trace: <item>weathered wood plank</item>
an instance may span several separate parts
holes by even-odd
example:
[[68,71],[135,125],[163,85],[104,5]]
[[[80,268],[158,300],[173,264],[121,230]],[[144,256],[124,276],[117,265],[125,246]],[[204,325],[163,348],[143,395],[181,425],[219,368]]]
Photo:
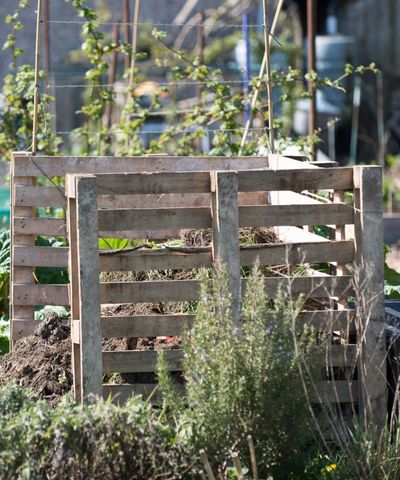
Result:
[[67,234],[66,220],[57,218],[31,218],[23,216],[14,216],[12,224],[16,234],[25,235],[23,234],[30,235],[55,236],[66,236]]
[[[35,269],[31,267],[18,267],[14,266],[14,248],[17,246],[30,246],[35,244],[34,237],[27,232],[20,233],[16,231],[11,220],[11,272],[10,276],[11,284],[16,283],[20,283],[33,284]],[[34,182],[33,178],[25,175],[18,178],[14,178],[16,163],[19,158],[25,157],[26,153],[13,153],[11,161],[11,219],[19,215],[30,218],[34,218],[35,214],[34,209],[30,207],[21,207],[15,206],[15,200],[13,192],[15,186],[31,186]],[[12,318],[17,318],[34,320],[34,309],[30,306],[20,306],[14,302],[13,292],[11,287],[10,292],[11,337],[14,337]],[[11,343],[11,348],[14,346]]]
[[[101,231],[128,230],[132,229],[137,230],[143,230],[147,229],[152,230],[193,228],[194,229],[211,228],[211,217],[210,208],[197,207],[195,208],[155,209],[141,209],[107,210],[99,210],[99,227]],[[246,209],[251,207],[242,207]]]
[[101,293],[101,303],[107,304],[134,303],[179,301],[193,301],[198,300],[200,291],[200,281],[194,280],[178,280],[174,281],[152,281],[121,283],[100,283]]
[[[175,280],[173,281],[153,281],[122,283],[101,283],[101,302],[107,304],[157,302],[178,301],[193,301],[198,300],[200,289],[200,282],[196,280]],[[336,277],[319,277],[313,276],[309,277],[286,278],[265,278],[265,282],[266,294],[272,297],[276,296],[280,290],[295,295],[303,294],[312,298],[338,296],[352,293],[353,291],[351,284],[352,277],[348,276]],[[246,287],[247,283],[247,278],[242,281],[242,294]]]
[[[114,404],[123,405],[128,401],[133,394],[138,395],[142,395],[144,399],[151,397],[151,402],[157,402],[162,400],[156,383],[141,384],[137,383],[138,384],[107,384],[103,385],[103,395],[104,399],[111,398]],[[184,385],[181,383],[176,383],[174,386],[177,392],[182,396],[184,392]]]
[[32,247],[16,246],[14,249],[14,266],[21,266],[44,267],[55,267],[66,268],[68,265],[68,256],[69,248],[65,247],[42,247],[36,246]]
[[326,350],[325,354],[325,358],[327,363],[329,367],[351,367],[355,368],[358,359],[360,355],[359,349],[357,345],[329,345]]
[[[113,194],[101,195],[98,196],[98,204],[99,208],[153,208],[156,206],[160,208],[185,207],[206,207],[211,205],[211,193],[159,193],[157,194],[125,194],[117,195]],[[67,201],[63,193],[57,187],[43,187],[39,186],[25,187],[14,187],[15,195],[16,206],[54,207],[66,207]],[[266,204],[266,192],[241,192],[239,195],[239,204],[244,205],[249,205]],[[60,187],[63,191],[64,187]]]
[[354,223],[354,211],[352,207],[347,205],[333,204],[323,204],[319,205],[293,205],[247,206],[243,206],[239,207],[239,227],[262,226],[292,226],[338,224],[350,224]]
[[[290,295],[298,295],[302,294],[309,298],[325,298],[338,296],[353,293],[352,280],[352,276],[332,277],[303,276],[305,277],[271,278],[264,278],[266,294],[274,298],[279,292],[286,293]],[[247,278],[242,281],[242,296],[247,286]]]
[[128,174],[123,175],[110,173],[96,176],[96,189],[98,195],[144,194],[165,194],[188,193],[206,193],[210,192],[210,177],[208,172],[160,172],[150,173]]
[[382,167],[372,167],[356,166],[354,172],[356,221],[355,226],[355,233],[357,268],[355,275],[359,313],[361,321],[359,334],[362,352],[359,371],[362,388],[362,401],[361,410],[363,415],[367,420],[383,427],[385,423],[387,394],[386,377],[385,325],[384,302],[384,268],[383,245],[383,214],[382,189]]
[[357,403],[359,399],[359,381],[337,381],[321,381],[317,383],[317,393],[314,397],[313,400],[318,403]]
[[282,244],[260,245],[246,247],[242,247],[240,253],[240,261],[241,265],[252,265],[257,257],[261,265],[273,265],[313,263],[332,262],[336,261],[345,262],[350,262],[354,260],[354,241],[348,241],[316,242],[292,243]]
[[37,320],[27,319],[29,320],[24,319],[20,319],[12,318],[12,324],[11,339],[13,343],[27,336],[33,335],[36,329],[40,324]]
[[[110,352],[103,352],[103,373],[125,373],[148,372],[155,372],[158,353],[157,351],[114,351]],[[167,361],[170,367],[171,371],[179,371],[182,369],[181,364],[183,354],[181,350],[170,350],[165,352]]]
[[341,189],[353,189],[353,171],[351,167],[334,168],[326,169],[304,169],[306,173],[302,174],[301,170],[297,169],[273,170],[266,170],[255,172],[247,171],[239,172],[238,177],[239,191],[279,191],[287,191],[300,192],[304,190]]
[[15,176],[21,176],[42,177],[44,172],[47,176],[64,176],[68,173],[96,174],[113,172],[114,173],[135,173],[165,171],[198,171],[221,170],[240,170],[266,168],[268,164],[268,157],[180,157],[162,156],[140,157],[57,157],[35,156],[35,165],[29,156],[23,157],[18,157],[15,166]]
[[[77,266],[77,277],[79,284],[79,308],[80,330],[80,360],[81,388],[80,401],[87,401],[91,395],[102,396],[102,353],[100,299],[99,276],[98,233],[98,212],[96,190],[96,180],[94,176],[76,178],[76,236],[77,243],[76,256],[76,264],[71,258],[71,266]],[[73,248],[70,255],[74,254]],[[73,236],[69,241],[73,242]]]
[[212,252],[214,262],[218,268],[224,268],[226,272],[228,288],[231,298],[230,312],[236,327],[240,328],[240,300],[241,296],[240,263],[239,230],[238,203],[238,176],[237,172],[211,172],[210,177],[211,181],[212,199],[212,229],[213,235]]
[[[301,244],[275,244],[248,246],[242,246],[240,250],[240,266],[252,265],[258,257],[260,265],[280,265],[288,263],[293,264],[328,262],[334,261],[347,262],[354,260],[354,241],[334,241],[325,243],[310,242]],[[186,269],[208,267],[212,265],[211,250],[200,249],[197,253],[174,252],[166,250],[137,250],[128,252],[110,253],[101,250],[100,259],[100,271],[134,271],[176,269]]]
[[102,317],[102,336],[105,338],[131,337],[146,337],[169,336],[179,336],[192,325],[195,315],[176,314],[174,315],[140,315],[128,317],[117,316],[111,317]]
[[28,306],[43,306],[47,305],[62,306],[67,306],[70,304],[68,290],[68,285],[49,285],[27,284],[13,284],[11,290],[13,293],[13,301],[15,305]]
[[344,309],[342,310],[326,310],[306,311],[300,312],[295,321],[305,325],[313,327],[318,332],[336,331],[340,330],[341,331],[355,333],[356,329],[355,322],[355,310]]
[[[97,201],[99,208],[153,208],[156,206],[160,208],[185,207],[209,207],[211,204],[211,194],[209,193],[175,193],[143,194],[99,195]],[[31,187],[14,187],[16,206],[53,207],[61,207],[65,208],[67,205],[67,198],[55,187],[42,187],[35,186]],[[239,192],[239,205],[262,205],[267,203],[266,192]],[[60,187],[63,192],[65,187]]]
[[211,247],[206,251],[203,249],[197,249],[201,251],[197,253],[172,252],[165,249],[161,250],[138,250],[127,252],[123,252],[111,254],[101,250],[100,257],[100,271],[137,271],[156,270],[179,269],[189,269],[207,267],[212,267],[212,262]]
[[58,188],[54,187],[32,186],[15,186],[14,191],[15,205],[20,206],[50,207],[66,207],[67,201],[65,196],[63,187]]

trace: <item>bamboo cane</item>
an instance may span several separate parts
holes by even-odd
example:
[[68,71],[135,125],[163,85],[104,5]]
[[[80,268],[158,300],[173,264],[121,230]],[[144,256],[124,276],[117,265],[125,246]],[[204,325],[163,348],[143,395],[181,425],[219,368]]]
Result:
[[36,35],[35,56],[34,88],[34,98],[33,121],[33,125],[32,154],[35,155],[37,150],[37,143],[38,121],[39,92],[39,73],[40,51],[40,35],[41,31],[40,24],[41,26],[42,4],[42,0],[38,0],[37,9]]
[[[257,103],[260,90],[262,82],[258,81],[253,91],[250,110],[248,119],[245,126],[240,146],[239,157],[243,152],[243,148],[246,142],[248,134],[252,121],[253,111]],[[270,32],[269,45],[271,44],[272,38],[275,33],[276,28],[278,19],[284,3],[284,0],[279,0],[275,13],[273,21]],[[261,79],[264,75],[266,66],[266,55],[264,54],[263,60],[260,69],[259,76]]]
[[273,114],[272,82],[271,72],[270,55],[270,48],[269,19],[268,4],[268,0],[263,0],[264,26],[264,39],[265,49],[266,65],[265,67],[267,79],[267,93],[269,125],[269,130],[268,134],[271,154],[275,153],[274,137]]

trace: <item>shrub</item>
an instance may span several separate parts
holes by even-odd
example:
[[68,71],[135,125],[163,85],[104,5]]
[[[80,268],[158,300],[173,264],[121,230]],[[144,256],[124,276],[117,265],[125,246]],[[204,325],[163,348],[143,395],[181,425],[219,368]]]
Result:
[[[303,468],[305,452],[313,440],[312,419],[305,392],[313,378],[299,375],[301,364],[307,361],[311,366],[310,374],[322,372],[322,365],[316,360],[315,337],[308,330],[300,330],[295,321],[298,312],[302,306],[302,302],[282,293],[271,303],[265,295],[263,277],[256,267],[248,280],[247,289],[242,308],[242,330],[235,328],[230,312],[231,299],[228,294],[226,278],[223,273],[212,279],[205,279],[194,325],[184,340],[184,371],[187,408],[182,416],[181,405],[172,391],[173,387],[166,377],[165,359],[162,354],[159,360],[160,387],[164,392],[164,409],[169,409],[169,417],[177,422],[178,436],[197,452],[201,448],[206,448],[209,458],[220,464],[232,448],[247,452],[247,437],[250,433],[254,439],[260,471],[263,475],[272,474],[274,479],[287,478],[290,473]],[[309,362],[312,354],[314,362]]]
[[32,480],[72,478],[76,480],[104,478],[111,479],[135,479],[180,478],[188,468],[182,449],[179,444],[175,443],[173,431],[159,421],[156,413],[151,406],[139,397],[133,397],[123,408],[107,403],[98,403],[82,406],[72,403],[68,398],[54,409],[44,401],[36,400],[28,390],[23,390],[12,384],[0,390],[0,476],[2,480],[28,479]]

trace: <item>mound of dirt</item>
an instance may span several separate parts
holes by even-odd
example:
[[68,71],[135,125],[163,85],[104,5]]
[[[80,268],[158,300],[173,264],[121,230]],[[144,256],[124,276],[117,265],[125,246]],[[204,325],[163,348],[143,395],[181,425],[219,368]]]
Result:
[[25,337],[16,343],[11,353],[0,357],[0,386],[4,386],[9,381],[14,380],[19,386],[29,387],[42,398],[46,399],[52,404],[57,404],[61,397],[70,391],[72,383],[70,327],[62,322],[56,313],[50,311],[44,321],[39,324],[33,336]]

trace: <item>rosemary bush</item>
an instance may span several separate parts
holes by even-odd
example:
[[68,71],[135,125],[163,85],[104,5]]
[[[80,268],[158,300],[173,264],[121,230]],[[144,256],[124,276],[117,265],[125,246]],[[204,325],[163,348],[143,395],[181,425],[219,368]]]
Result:
[[[265,295],[262,275],[256,266],[249,278],[242,308],[243,325],[240,331],[235,327],[230,314],[230,303],[225,276],[222,272],[214,278],[203,280],[202,294],[193,328],[186,336],[184,342],[184,374],[186,385],[186,408],[182,410],[182,404],[173,393],[173,386],[169,380],[164,355],[160,356],[158,374],[161,388],[164,392],[164,410],[175,423],[180,438],[196,451],[201,448],[206,448],[208,456],[217,464],[221,464],[231,449],[238,449],[243,452],[247,451],[247,438],[249,434],[254,438],[259,467],[264,474],[272,474],[274,479],[285,478],[304,466],[304,457],[313,440],[313,421],[306,396],[314,376],[322,372],[322,364],[318,360],[315,347],[315,338],[311,331],[303,330],[296,326],[295,320],[303,301],[293,299],[283,292],[271,303]],[[308,376],[302,375],[304,362],[311,366]]]

